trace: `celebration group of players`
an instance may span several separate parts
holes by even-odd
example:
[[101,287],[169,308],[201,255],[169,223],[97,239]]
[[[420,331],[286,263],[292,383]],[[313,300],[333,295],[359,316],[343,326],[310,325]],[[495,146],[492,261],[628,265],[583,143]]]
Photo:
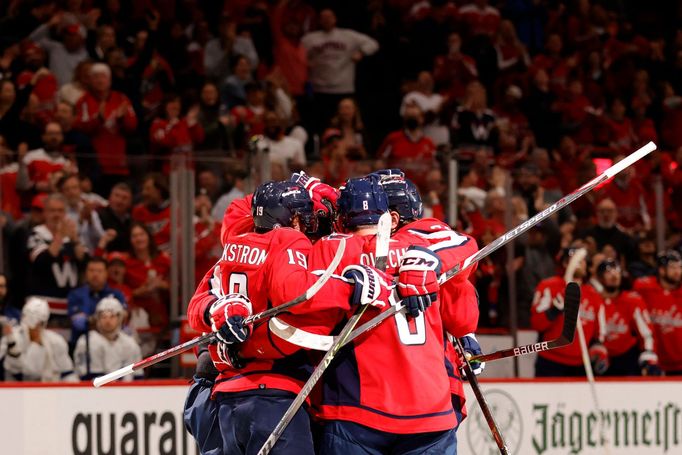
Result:
[[[456,429],[465,414],[463,387],[459,370],[460,362],[447,336],[459,337],[466,352],[481,353],[474,335],[478,319],[478,298],[469,278],[473,266],[439,287],[438,276],[478,251],[474,239],[453,231],[443,221],[422,218],[422,203],[416,188],[399,170],[387,170],[349,180],[338,190],[302,173],[293,174],[291,180],[261,184],[254,194],[233,202],[226,212],[222,228],[223,256],[203,279],[188,307],[189,324],[196,330],[216,333],[217,341],[198,355],[197,372],[185,405],[185,422],[204,454],[257,454],[324,354],[294,346],[271,331],[267,320],[246,325],[245,318],[289,301],[305,293],[331,263],[344,239],[345,251],[332,276],[314,297],[290,308],[277,317],[285,323],[314,334],[336,335],[360,306],[369,305],[360,324],[401,301],[407,308],[340,349],[303,408],[299,410],[272,450],[272,454],[456,454]],[[391,215],[392,229],[385,271],[375,267],[377,224],[386,211]],[[483,364],[472,365],[479,374]]]

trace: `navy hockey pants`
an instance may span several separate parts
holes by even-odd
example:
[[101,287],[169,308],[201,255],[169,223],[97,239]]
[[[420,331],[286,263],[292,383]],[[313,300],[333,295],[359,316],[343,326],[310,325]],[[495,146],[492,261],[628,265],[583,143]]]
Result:
[[437,432],[410,434],[395,434],[372,429],[352,422],[344,421],[329,421],[324,424],[322,439],[319,455],[457,455],[457,440],[455,430]]
[[[293,393],[277,390],[256,390],[251,391],[232,393],[218,393],[216,397],[223,451],[223,455],[256,455],[290,405],[295,397]],[[274,455],[314,455],[313,444],[309,416],[305,409],[300,408],[270,453]]]
[[222,455],[222,439],[218,419],[218,407],[216,402],[210,398],[213,381],[195,376],[194,382],[190,388],[188,394],[185,404],[183,414],[185,426],[187,430],[195,439],[200,449],[201,455]]

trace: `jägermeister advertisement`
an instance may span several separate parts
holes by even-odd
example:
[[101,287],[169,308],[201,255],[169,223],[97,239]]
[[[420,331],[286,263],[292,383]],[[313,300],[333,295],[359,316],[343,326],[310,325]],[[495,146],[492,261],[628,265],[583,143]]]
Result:
[[[582,454],[682,454],[682,381],[665,380],[657,381],[600,381],[597,385],[597,400],[585,381],[535,382],[482,382],[482,387],[497,424],[513,454],[525,455]],[[468,417],[458,432],[458,454],[500,454],[485,420],[469,388],[467,392]]]

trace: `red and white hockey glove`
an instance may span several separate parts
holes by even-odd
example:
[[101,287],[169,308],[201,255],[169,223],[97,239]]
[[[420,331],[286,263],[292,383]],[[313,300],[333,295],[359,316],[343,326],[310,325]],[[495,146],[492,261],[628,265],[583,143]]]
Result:
[[380,307],[384,306],[388,303],[392,291],[394,287],[391,276],[373,267],[364,265],[349,265],[342,272],[342,276],[352,282],[354,288],[349,301],[351,305],[370,305]]
[[594,373],[598,375],[603,375],[608,369],[609,365],[608,350],[603,344],[598,342],[594,342],[589,348],[588,352]]
[[641,371],[643,376],[662,376],[662,371],[658,364],[658,358],[657,354],[651,351],[643,351],[640,355],[638,360]]
[[226,344],[242,343],[247,339],[250,334],[250,327],[244,324],[244,320],[252,314],[252,306],[250,300],[245,296],[241,294],[228,294],[212,304],[208,311],[209,315],[209,322],[219,341]]
[[315,213],[319,215],[321,211],[324,216],[334,216],[332,212],[336,210],[336,205],[339,194],[335,188],[322,182],[318,178],[307,175],[303,170],[298,173],[292,174],[291,181],[301,184],[308,192],[313,202],[313,206]]
[[441,272],[441,261],[435,253],[427,248],[419,246],[411,246],[407,250],[401,261],[399,269],[398,292],[410,316],[416,317],[423,312],[436,300],[439,289],[438,277]]

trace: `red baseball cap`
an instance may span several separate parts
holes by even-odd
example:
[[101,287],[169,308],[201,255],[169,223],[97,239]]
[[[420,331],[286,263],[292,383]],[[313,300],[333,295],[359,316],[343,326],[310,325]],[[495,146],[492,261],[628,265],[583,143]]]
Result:
[[45,201],[47,194],[43,193],[41,193],[34,196],[31,202],[31,206],[32,210],[34,208],[42,210],[44,209]]

